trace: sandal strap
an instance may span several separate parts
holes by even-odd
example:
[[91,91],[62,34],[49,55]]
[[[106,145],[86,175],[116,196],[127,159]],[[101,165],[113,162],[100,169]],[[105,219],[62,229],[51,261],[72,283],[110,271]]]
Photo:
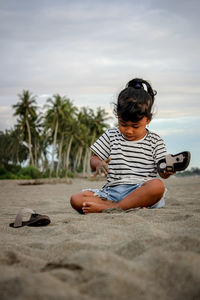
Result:
[[18,213],[15,219],[15,221],[13,227],[16,227],[14,228],[22,226],[22,220],[24,215],[28,213],[31,214],[35,214],[35,211],[31,210],[33,209],[26,208],[22,208]]
[[167,156],[166,154],[166,159],[167,171],[172,171],[173,173],[174,167],[174,163],[178,163],[176,162],[182,163],[184,160],[184,155],[182,154],[177,155],[173,156],[169,154]]

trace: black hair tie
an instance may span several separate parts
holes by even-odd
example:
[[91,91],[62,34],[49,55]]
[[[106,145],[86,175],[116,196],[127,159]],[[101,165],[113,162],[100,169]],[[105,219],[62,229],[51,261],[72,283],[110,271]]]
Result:
[[142,85],[140,83],[136,83],[134,87],[137,89],[143,88],[142,87]]

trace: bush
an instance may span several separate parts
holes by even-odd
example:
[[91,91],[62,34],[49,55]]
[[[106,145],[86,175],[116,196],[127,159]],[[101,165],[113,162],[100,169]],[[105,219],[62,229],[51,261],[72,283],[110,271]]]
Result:
[[10,172],[7,172],[3,174],[0,174],[0,179],[18,179],[18,176]]
[[6,174],[7,172],[5,168],[4,167],[0,167],[0,177]]
[[75,171],[78,173],[82,173],[83,172],[83,168],[81,167],[78,168],[77,167]]
[[12,173],[15,174],[19,173],[19,171],[20,171],[22,167],[20,165],[8,164],[7,166],[6,164],[6,169],[7,171]]
[[53,170],[51,176],[52,178],[56,178],[56,172],[57,171]]
[[11,171],[6,169],[7,168],[1,167],[0,168],[0,179],[18,179],[18,178],[17,174],[12,173]]
[[26,180],[27,179],[32,179],[32,177],[28,175],[22,175],[18,176],[18,179]]
[[74,173],[70,170],[68,170],[67,173],[67,177],[72,178],[74,178]]
[[21,167],[22,166],[9,164],[4,167],[0,167],[0,179],[19,179],[18,173],[21,169]]
[[65,175],[65,170],[64,172],[63,170],[59,172],[59,178],[65,178],[66,174]]
[[41,173],[41,177],[44,178],[49,178],[50,170],[50,169],[46,170],[45,172]]
[[28,167],[23,168],[19,171],[18,176],[19,174],[20,179],[34,179],[41,178],[42,176],[41,172],[36,168],[32,166],[28,166]]
[[74,178],[74,173],[70,170],[67,171],[67,175],[65,170],[61,170],[63,171],[59,172],[59,176],[57,177],[62,178],[68,177],[69,178]]

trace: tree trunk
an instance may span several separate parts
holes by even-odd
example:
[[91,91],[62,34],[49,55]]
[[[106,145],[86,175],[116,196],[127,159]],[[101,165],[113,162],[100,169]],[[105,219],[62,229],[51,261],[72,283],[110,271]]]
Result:
[[79,155],[80,149],[79,147],[78,150],[76,153],[73,165],[73,170],[75,173],[76,169],[77,163]]
[[67,174],[69,163],[70,152],[73,139],[73,135],[71,135],[69,143],[67,148],[66,159],[66,177],[67,175]]
[[79,168],[81,164],[82,155],[83,153],[83,148],[81,145],[79,156],[77,163],[77,167]]
[[41,151],[40,149],[41,153],[40,155],[42,162],[42,164],[43,172],[47,172],[49,168],[49,162],[47,158],[47,146],[45,146],[50,135],[50,130],[48,130],[44,135],[43,139],[42,140]]
[[26,120],[26,124],[28,132],[28,144],[29,150],[30,160],[29,164],[34,166],[34,164],[32,152],[32,148],[31,137],[31,133],[29,123],[27,118]]
[[94,129],[91,141],[91,144],[92,146],[95,141],[96,137],[96,130]]
[[88,163],[90,159],[90,150],[88,146],[85,150],[85,153],[83,163],[83,176],[85,177],[89,175],[90,171],[90,166],[88,166]]
[[59,146],[59,154],[57,167],[56,172],[56,177],[58,177],[59,170],[61,161],[62,150],[64,137],[64,135],[62,132],[61,140]]
[[49,167],[48,160],[46,156],[44,156],[43,163],[42,162],[43,168],[43,172],[46,172],[47,171]]
[[35,155],[34,154],[35,158],[35,167],[39,168],[38,167],[38,158],[37,154],[38,146],[36,139],[35,141],[34,145],[35,143],[34,149],[35,147],[34,151]]
[[82,156],[83,147],[82,146],[80,147],[79,148],[76,154],[74,162],[73,170],[76,171],[76,170],[80,165],[81,156]]
[[50,172],[50,178],[54,169],[54,159],[56,144],[57,138],[58,124],[58,120],[57,120],[55,128],[54,137],[53,145],[52,154],[52,158]]
[[17,165],[21,164],[20,163],[19,158],[19,148],[17,148],[16,157],[17,161]]
[[91,152],[90,148],[88,148],[87,159],[87,163],[86,161],[87,165],[86,164],[87,167],[86,172],[88,176],[91,174],[90,160],[91,156]]

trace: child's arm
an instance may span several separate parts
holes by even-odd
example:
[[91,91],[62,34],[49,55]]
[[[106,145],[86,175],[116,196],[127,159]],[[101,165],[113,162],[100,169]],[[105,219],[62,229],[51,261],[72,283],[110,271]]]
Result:
[[107,175],[109,171],[108,166],[109,161],[110,163],[110,158],[109,158],[106,160],[101,160],[98,156],[94,154],[91,158],[90,160],[90,164],[92,171],[96,171],[98,175],[99,174],[102,173],[102,172]]

